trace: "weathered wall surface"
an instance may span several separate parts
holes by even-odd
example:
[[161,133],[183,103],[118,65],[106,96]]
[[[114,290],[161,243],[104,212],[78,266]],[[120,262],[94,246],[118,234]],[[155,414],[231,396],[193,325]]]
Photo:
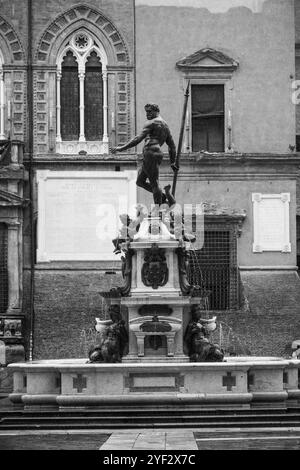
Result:
[[[144,119],[143,104],[153,101],[159,104],[163,115],[169,123],[177,142],[181,117],[183,92],[180,72],[176,70],[175,64],[178,60],[203,48],[208,47],[222,51],[240,63],[239,67],[233,76],[232,104],[233,138],[236,150],[242,152],[289,152],[289,144],[294,145],[295,137],[295,111],[291,99],[291,77],[295,72],[294,44],[295,40],[294,25],[294,5],[292,0],[267,0],[261,6],[261,11],[254,11],[242,6],[232,8],[224,12],[213,12],[200,6],[208,6],[206,1],[197,1],[198,7],[186,7],[184,2],[172,2],[173,6],[150,6],[150,2],[139,0],[136,10],[136,37],[137,99],[138,129],[142,126]],[[183,5],[177,7],[173,3]],[[239,5],[244,2],[234,2]]]
[[[59,270],[37,271],[35,278],[36,287],[35,308],[34,356],[38,358],[86,357],[93,337],[89,331],[94,329],[95,317],[105,318],[105,312],[100,294],[100,290],[108,290],[115,285],[119,285],[123,282],[119,273],[113,274],[98,270],[89,270],[83,269],[78,271],[72,270]],[[25,302],[28,303],[28,289],[26,289]],[[28,282],[28,274],[26,277]]]
[[241,277],[244,290],[244,294],[249,304],[249,310],[241,313],[232,314],[222,313],[218,314],[218,319],[224,322],[233,329],[233,332],[237,337],[235,342],[240,343],[242,352],[246,353],[246,348],[250,351],[252,355],[270,355],[279,357],[290,353],[291,342],[300,337],[300,280],[296,273],[271,272],[266,271],[262,272],[248,272],[241,272]]

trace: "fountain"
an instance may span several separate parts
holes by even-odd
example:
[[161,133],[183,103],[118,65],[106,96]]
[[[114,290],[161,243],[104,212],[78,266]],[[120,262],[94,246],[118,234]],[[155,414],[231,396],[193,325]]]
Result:
[[[171,233],[160,217],[145,217],[137,226],[137,231],[121,241],[118,245],[123,254],[123,271],[124,285],[101,293],[108,305],[111,319],[102,321],[98,319],[96,325],[102,339],[89,353],[89,359],[44,360],[8,365],[14,376],[14,389],[9,399],[14,403],[21,404],[29,409],[36,406],[54,406],[60,409],[102,405],[106,403],[132,404],[139,403],[196,403],[202,406],[214,406],[251,407],[262,403],[285,407],[292,401],[299,401],[298,373],[300,366],[300,360],[268,357],[224,357],[221,345],[213,344],[210,335],[216,328],[217,318],[207,316],[207,293],[199,286],[190,286],[187,276],[187,242]],[[220,323],[218,333],[222,342],[224,325]],[[124,321],[121,312],[125,308],[128,312],[128,320]]]
[[[258,403],[275,404],[284,407],[293,400],[299,400],[300,394],[298,383],[300,360],[295,359],[244,357],[225,357],[221,345],[213,343],[210,334],[215,330],[217,318],[207,316],[207,293],[202,286],[190,286],[188,275],[188,249],[194,237],[186,232],[182,213],[176,227],[175,191],[186,116],[189,84],[186,89],[181,127],[177,152],[168,126],[159,114],[159,107],[155,104],[146,104],[145,109],[148,122],[141,133],[129,142],[112,149],[112,153],[132,148],[145,139],[143,163],[137,178],[137,184],[153,194],[155,208],[148,218],[140,209],[136,220],[131,221],[127,213],[120,216],[123,226],[117,238],[113,240],[116,253],[122,253],[124,285],[102,293],[109,307],[111,321],[97,321],[97,328],[101,333],[101,340],[89,351],[89,359],[51,360],[12,364],[8,366],[14,373],[14,389],[9,399],[28,408],[36,406],[49,406],[73,408],[115,403],[123,405],[140,403],[194,403],[204,406],[217,406],[250,407]],[[171,166],[174,173],[173,186],[165,186],[164,194],[159,187],[159,165],[163,155],[158,146],[168,144]],[[129,313],[127,321],[121,316],[124,309]],[[219,330],[221,342],[223,324]]]

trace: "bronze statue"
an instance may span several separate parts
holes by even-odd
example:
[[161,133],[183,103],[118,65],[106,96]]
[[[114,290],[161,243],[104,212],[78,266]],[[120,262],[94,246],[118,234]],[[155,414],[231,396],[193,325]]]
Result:
[[89,352],[89,362],[92,363],[97,362],[112,363],[121,362],[125,347],[128,341],[128,333],[125,327],[125,323],[120,313],[120,308],[117,304],[109,308],[109,310],[111,319],[113,323],[105,329],[101,343],[92,348]]
[[160,148],[165,142],[169,149],[169,154],[171,167],[174,172],[178,172],[179,167],[175,164],[176,154],[176,148],[171,133],[167,124],[160,115],[160,111],[158,105],[154,104],[145,104],[146,117],[148,121],[144,126],[140,134],[135,137],[124,145],[120,145],[112,149],[112,153],[121,152],[130,148],[134,147],[145,139],[143,151],[143,160],[142,167],[138,174],[136,184],[149,192],[153,193],[154,203],[159,206],[167,202],[171,207],[176,201],[170,192],[171,184],[165,187],[165,193],[163,193],[159,186],[159,167],[163,158],[163,154]]
[[224,352],[218,345],[213,343],[209,341],[209,333],[200,322],[201,315],[201,311],[199,306],[194,305],[191,312],[192,314],[192,318],[186,329],[185,335],[184,339],[188,348],[188,352],[191,362],[222,362],[224,358]]

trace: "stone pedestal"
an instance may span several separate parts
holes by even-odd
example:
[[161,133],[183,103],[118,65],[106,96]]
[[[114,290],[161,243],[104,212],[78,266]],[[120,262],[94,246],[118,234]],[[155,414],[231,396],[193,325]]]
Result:
[[161,362],[167,360],[171,362],[186,362],[190,360],[183,352],[184,313],[191,303],[191,298],[183,297],[180,287],[178,257],[176,251],[181,244],[168,230],[158,217],[144,219],[138,232],[129,246],[132,254],[132,271],[130,296],[121,298],[121,304],[128,308],[129,350],[128,355],[123,358],[123,362]]

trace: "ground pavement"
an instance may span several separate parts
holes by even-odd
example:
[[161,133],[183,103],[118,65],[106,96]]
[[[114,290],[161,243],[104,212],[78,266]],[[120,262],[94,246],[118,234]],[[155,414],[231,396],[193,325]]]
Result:
[[205,430],[197,429],[147,429],[111,431],[87,430],[57,431],[53,430],[15,431],[0,431],[0,450],[94,450],[107,451],[130,450],[134,451],[143,450],[153,451],[158,450],[181,451],[212,450],[300,450],[300,428],[288,428],[242,429],[233,428]]

